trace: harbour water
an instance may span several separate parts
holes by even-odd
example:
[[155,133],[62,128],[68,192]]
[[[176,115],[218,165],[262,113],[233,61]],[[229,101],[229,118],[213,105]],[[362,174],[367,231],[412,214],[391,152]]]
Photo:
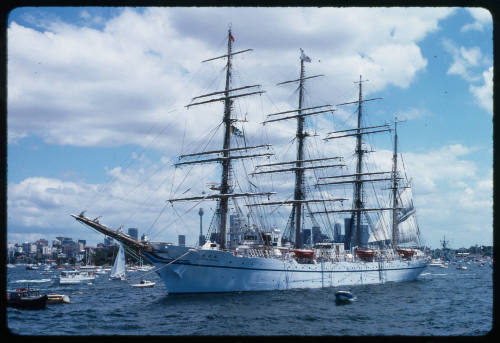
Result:
[[[414,282],[336,288],[220,294],[178,295],[168,295],[164,285],[155,273],[136,272],[128,273],[128,281],[109,280],[109,275],[100,275],[95,280],[77,285],[61,286],[46,280],[56,275],[41,275],[39,270],[27,270],[22,266],[7,269],[7,290],[28,286],[35,287],[43,293],[55,292],[70,295],[71,304],[48,305],[46,310],[31,311],[7,308],[7,326],[14,335],[211,335],[262,336],[287,335],[310,336],[390,336],[394,335],[413,336],[484,336],[493,328],[493,269],[488,265],[480,266],[470,262],[467,270],[458,270],[455,265],[450,264],[449,268],[429,267]],[[358,298],[355,302],[341,306],[335,304],[335,292],[341,289],[350,291]],[[134,288],[129,284],[138,282],[141,277],[156,282],[155,288]]]

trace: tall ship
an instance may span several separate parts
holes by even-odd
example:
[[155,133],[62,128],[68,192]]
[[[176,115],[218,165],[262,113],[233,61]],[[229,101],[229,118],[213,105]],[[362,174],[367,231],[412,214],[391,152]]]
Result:
[[[322,75],[306,75],[306,64],[312,61],[300,48],[300,70],[298,79],[280,82],[278,86],[297,84],[298,105],[296,109],[268,114],[262,125],[269,125],[281,121],[296,122],[295,137],[292,137],[296,158],[272,163],[255,162],[252,169],[244,168],[236,170],[236,164],[246,161],[257,161],[274,156],[271,144],[249,145],[238,126],[245,121],[233,116],[235,102],[242,98],[260,95],[264,92],[259,85],[233,87],[233,56],[252,50],[233,51],[234,38],[230,27],[227,33],[227,54],[204,61],[225,59],[225,89],[194,97],[188,107],[218,102],[222,104],[222,148],[180,155],[175,168],[213,163],[220,164],[220,181],[211,185],[212,193],[196,196],[165,199],[173,205],[179,202],[214,200],[216,206],[208,232],[200,238],[198,246],[192,247],[164,242],[140,241],[85,216],[85,212],[72,215],[77,221],[113,238],[150,261],[165,284],[168,293],[197,293],[301,289],[411,281],[416,279],[428,263],[421,248],[420,235],[411,193],[411,182],[402,171],[398,155],[397,121],[363,127],[363,104],[379,98],[363,99],[363,79],[359,77],[359,99],[335,106],[354,106],[357,117],[357,127],[330,132],[320,142],[326,146],[348,137],[355,138],[354,170],[347,172],[343,156],[320,156],[321,148],[312,149],[308,142],[314,135],[307,124],[308,118],[332,113],[336,110],[333,105],[304,105],[305,84]],[[392,169],[383,171],[367,171],[365,165],[366,155],[370,153],[363,140],[364,136],[389,131],[393,136]],[[262,178],[274,176],[278,185],[293,181],[293,189],[289,194],[264,189],[256,184],[269,185]],[[289,212],[285,226],[271,225],[269,220],[278,207]],[[376,190],[385,196],[367,197],[368,190]],[[332,196],[343,186],[343,196]],[[344,222],[344,234],[338,222],[340,217]],[[242,187],[244,183],[249,186],[245,192]],[[345,197],[348,192],[352,199]]]

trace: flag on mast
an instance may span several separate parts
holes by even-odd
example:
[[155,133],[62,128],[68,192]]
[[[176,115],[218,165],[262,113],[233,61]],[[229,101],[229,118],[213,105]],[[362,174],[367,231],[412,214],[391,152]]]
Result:
[[231,126],[231,133],[236,136],[242,137],[244,136],[243,132],[236,127],[232,125]]
[[301,54],[301,60],[303,60],[303,61],[311,63],[311,61],[310,57],[309,57],[305,55],[303,50],[304,49],[300,48]]
[[233,43],[235,40],[234,36],[230,33],[230,38]]

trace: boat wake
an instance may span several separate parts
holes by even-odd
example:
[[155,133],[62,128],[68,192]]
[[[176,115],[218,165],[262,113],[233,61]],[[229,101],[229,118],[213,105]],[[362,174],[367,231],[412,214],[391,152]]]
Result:
[[19,280],[13,281],[16,283],[43,283],[50,282],[53,280],[49,279],[39,279],[35,280]]

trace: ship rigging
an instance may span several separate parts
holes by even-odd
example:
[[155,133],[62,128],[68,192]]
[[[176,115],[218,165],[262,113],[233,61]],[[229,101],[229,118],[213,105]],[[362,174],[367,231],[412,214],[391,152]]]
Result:
[[[233,116],[235,100],[265,94],[260,85],[233,86],[233,57],[253,50],[233,51],[234,37],[230,27],[226,36],[228,49],[224,55],[204,60],[202,63],[225,59],[225,82],[224,89],[193,97],[186,108],[213,103],[222,103],[222,148],[181,154],[174,168],[217,162],[220,166],[220,183],[210,183],[211,194],[173,197],[165,201],[173,206],[178,202],[215,200],[217,204],[205,243],[195,248],[163,242],[138,241],[85,216],[84,212],[73,216],[76,220],[133,248],[154,264],[169,293],[223,292],[325,287],[413,280],[420,274],[427,264],[424,254],[417,246],[419,232],[411,195],[410,182],[403,179],[398,171],[398,152],[397,119],[392,128],[387,124],[363,126],[363,103],[381,98],[363,99],[362,84],[368,80],[358,79],[358,100],[337,105],[357,105],[357,128],[329,132],[324,139],[325,145],[347,137],[355,137],[355,172],[317,177],[316,172],[345,170],[347,166],[341,156],[306,155],[306,146],[311,134],[307,129],[306,120],[314,115],[333,114],[336,109],[331,105],[305,105],[304,96],[306,81],[325,75],[306,76],[305,63],[312,63],[301,48],[299,78],[278,83],[277,86],[298,84],[298,108],[268,114],[262,125],[271,125],[284,121],[295,121],[295,159],[257,164],[252,172],[245,172],[250,189],[246,191],[236,187],[240,175],[234,172],[236,162],[273,157],[272,144],[233,144],[236,137],[244,138],[244,132],[235,124],[246,121]],[[392,170],[371,172],[363,168],[365,154],[370,152],[363,147],[363,136],[382,132],[394,132],[394,147],[392,157]],[[244,199],[248,219],[252,211],[272,207],[291,206],[284,232],[274,226],[250,224],[237,200]],[[294,175],[293,194],[261,189],[255,185],[259,178],[282,173]],[[390,183],[391,197],[387,197],[382,206],[367,206],[364,184]],[[330,217],[342,213],[351,215],[345,226],[345,242],[340,242],[321,233],[336,231]],[[343,204],[350,199],[333,195],[332,188],[353,184],[352,207],[343,209]],[[305,235],[306,217],[319,233],[318,239]],[[232,223],[229,217],[231,200],[236,214]],[[316,180],[312,188],[308,183],[308,172]],[[321,229],[317,218],[327,217]],[[370,213],[379,213],[378,220],[371,219]],[[315,205],[322,206],[322,211],[310,210]],[[275,196],[285,195],[285,199],[271,200]],[[367,229],[368,237],[362,237],[362,229]],[[242,230],[235,235],[235,226]],[[416,243],[410,247],[399,244]],[[264,197],[268,201],[255,201]]]

